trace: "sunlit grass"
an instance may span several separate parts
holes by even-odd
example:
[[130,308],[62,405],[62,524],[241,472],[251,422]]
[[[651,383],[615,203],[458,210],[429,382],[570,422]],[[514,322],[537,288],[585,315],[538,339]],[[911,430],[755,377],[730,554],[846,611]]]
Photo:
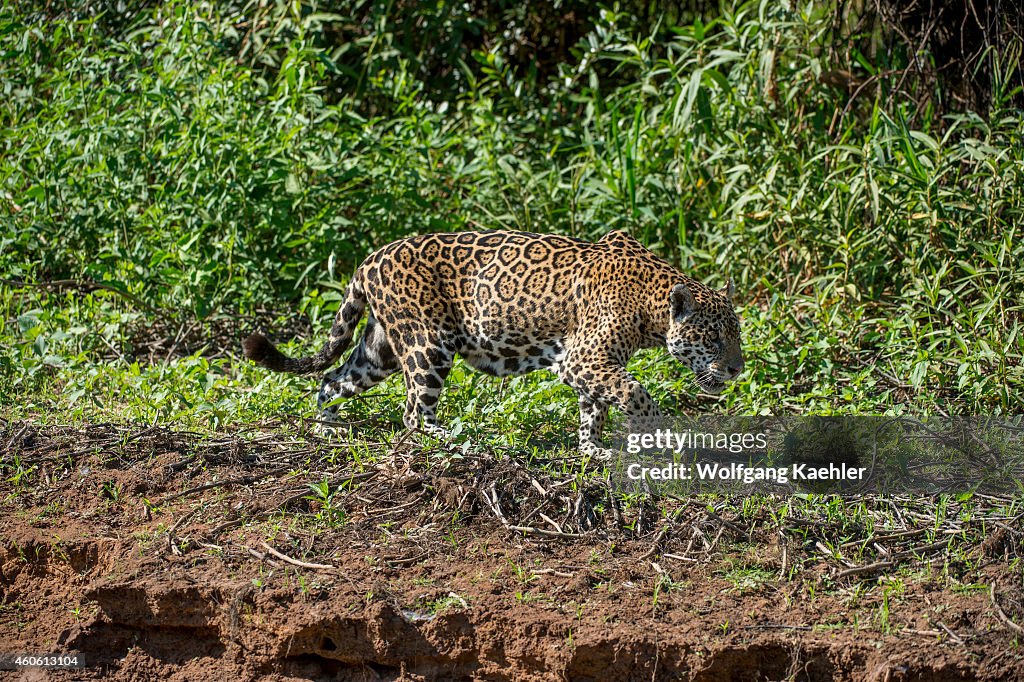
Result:
[[[1013,413],[1024,407],[1021,325],[1024,295],[1022,216],[1024,125],[1018,112],[966,113],[909,127],[903,102],[853,101],[818,83],[820,35],[829,20],[822,6],[804,15],[767,2],[727,7],[713,25],[693,24],[653,41],[632,34],[622,17],[608,10],[560,78],[546,85],[520,76],[493,54],[479,53],[479,77],[442,105],[410,73],[378,71],[367,87],[389,98],[389,117],[364,118],[364,91],[326,97],[321,87],[334,63],[306,32],[265,36],[278,61],[277,77],[232,53],[232,21],[207,5],[182,1],[156,7],[132,32],[107,37],[95,20],[62,19],[42,32],[31,17],[2,15],[3,74],[17,90],[0,105],[0,273],[0,405],[7,413],[47,420],[119,418],[210,426],[258,420],[282,411],[311,417],[316,380],[271,376],[239,360],[237,340],[221,335],[208,347],[158,358],[138,357],[139,334],[165,334],[224,315],[274,309],[281,324],[305,316],[317,332],[285,346],[295,354],[318,346],[353,268],[370,250],[411,232],[507,227],[596,238],[611,228],[627,229],[681,268],[715,286],[736,279],[748,370],[719,400],[696,395],[690,375],[661,352],[642,353],[631,368],[670,412]],[[500,382],[457,366],[440,407],[443,419],[469,435],[510,443],[561,443],[574,430],[575,398],[547,373]],[[396,377],[342,409],[353,420],[401,421],[402,386]],[[52,288],[21,286],[67,279],[81,283]]]

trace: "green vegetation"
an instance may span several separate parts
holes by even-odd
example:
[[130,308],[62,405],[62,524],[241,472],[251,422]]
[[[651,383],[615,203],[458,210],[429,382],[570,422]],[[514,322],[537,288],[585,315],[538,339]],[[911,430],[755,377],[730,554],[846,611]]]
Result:
[[[611,229],[627,229],[669,260],[712,285],[737,280],[749,368],[719,402],[696,396],[690,375],[660,352],[640,356],[633,367],[663,405],[674,411],[866,413],[1019,413],[1024,405],[1022,357],[1024,128],[1009,67],[992,78],[987,114],[922,112],[882,75],[900,66],[856,52],[853,61],[864,89],[837,89],[825,76],[842,64],[827,45],[834,31],[829,3],[755,2],[726,7],[713,18],[643,25],[613,8],[595,11],[579,40],[538,70],[512,58],[511,34],[435,8],[422,10],[426,27],[439,33],[437,51],[429,54],[374,3],[350,2],[362,24],[299,2],[237,6],[177,0],[124,18],[69,11],[52,17],[7,0],[0,11],[0,221],[0,411],[43,421],[126,419],[215,427],[286,413],[313,416],[312,380],[269,375],[240,361],[237,341],[257,323],[279,330],[312,324],[284,348],[299,353],[320,343],[350,272],[372,249],[402,235],[439,230],[514,228],[595,238]],[[469,435],[516,447],[567,444],[576,416],[571,392],[544,372],[502,383],[457,367],[442,402],[442,417]],[[399,422],[403,389],[397,377],[342,410],[368,437]],[[490,34],[468,51],[464,35]],[[327,44],[340,31],[352,40]]]

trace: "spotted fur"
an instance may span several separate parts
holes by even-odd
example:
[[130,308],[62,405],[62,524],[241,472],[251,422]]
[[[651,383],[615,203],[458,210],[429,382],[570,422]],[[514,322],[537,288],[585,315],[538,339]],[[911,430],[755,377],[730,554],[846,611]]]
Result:
[[716,394],[743,369],[739,321],[732,307],[732,285],[721,291],[714,291],[662,261],[625,232],[612,232],[596,243],[566,237],[507,231],[424,234],[396,241],[371,254],[357,269],[323,348],[313,356],[294,360],[283,355],[263,336],[255,333],[244,341],[245,356],[271,370],[299,373],[321,372],[335,363],[351,342],[358,321],[369,306],[366,327],[356,348],[342,366],[325,374],[317,402],[327,419],[337,418],[337,400],[359,394],[396,372],[402,372],[407,390],[404,424],[439,436],[444,433],[435,416],[439,395],[457,353],[475,369],[497,376],[514,375],[548,367],[579,394],[581,451],[601,455],[600,437],[610,405],[619,408],[634,423],[649,424],[660,412],[648,393],[625,369],[628,360],[641,347],[663,347],[696,373],[700,388]]

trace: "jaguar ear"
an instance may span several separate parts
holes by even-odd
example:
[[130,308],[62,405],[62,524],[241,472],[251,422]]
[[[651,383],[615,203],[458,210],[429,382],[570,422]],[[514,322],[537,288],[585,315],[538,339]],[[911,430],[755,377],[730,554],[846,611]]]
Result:
[[673,320],[681,320],[691,314],[692,314],[696,306],[695,301],[691,292],[685,284],[676,284],[671,290],[670,295],[671,313]]
[[731,302],[733,300],[735,293],[735,288],[734,283],[732,278],[729,278],[727,284],[720,292]]

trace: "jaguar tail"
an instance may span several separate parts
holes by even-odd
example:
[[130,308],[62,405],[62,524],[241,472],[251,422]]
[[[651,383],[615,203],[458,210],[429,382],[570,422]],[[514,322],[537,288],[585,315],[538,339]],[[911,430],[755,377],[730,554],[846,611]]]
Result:
[[285,355],[262,334],[254,333],[243,340],[243,352],[248,359],[261,366],[274,371],[298,374],[309,374],[323,371],[335,363],[351,343],[354,332],[366,306],[366,299],[358,271],[346,291],[345,298],[333,322],[328,340],[318,352],[311,356],[300,358],[291,358]]

